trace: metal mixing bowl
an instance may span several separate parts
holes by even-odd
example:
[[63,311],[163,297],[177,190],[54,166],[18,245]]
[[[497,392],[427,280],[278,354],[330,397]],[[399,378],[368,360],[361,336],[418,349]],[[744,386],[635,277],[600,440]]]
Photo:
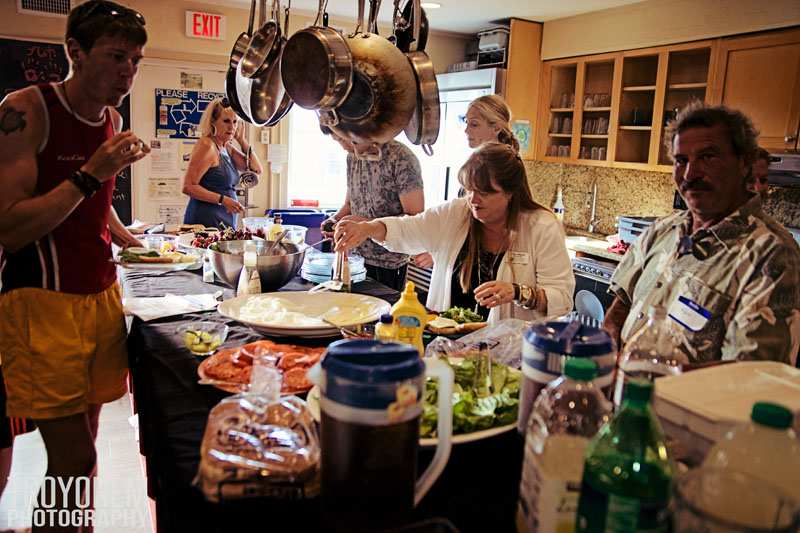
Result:
[[271,255],[264,255],[272,242],[260,240],[220,241],[217,245],[220,251],[209,249],[211,256],[211,262],[216,276],[231,287],[236,288],[241,270],[243,266],[243,257],[245,244],[254,244],[257,252],[257,268],[261,282],[262,292],[274,291],[284,286],[297,274],[304,260],[307,245],[282,242]]

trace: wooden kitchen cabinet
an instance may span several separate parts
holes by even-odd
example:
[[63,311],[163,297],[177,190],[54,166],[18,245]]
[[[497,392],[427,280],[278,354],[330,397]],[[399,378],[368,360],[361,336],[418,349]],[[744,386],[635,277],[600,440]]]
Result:
[[614,88],[616,79],[619,75],[618,68],[619,54],[602,54],[583,58],[544,62],[540,103],[540,121],[537,136],[537,157],[544,160],[580,162],[584,164],[607,166],[613,149],[616,132],[616,116],[611,112],[617,104]]
[[715,41],[707,40],[684,44],[548,61],[544,62],[541,80],[539,122],[536,157],[546,161],[653,170],[669,170],[670,161],[663,145],[665,125],[677,110],[693,100],[706,100],[714,81]]
[[798,148],[798,134],[800,130],[800,29],[778,31],[743,37],[721,39],[716,77],[722,81],[715,90],[711,100],[742,111],[749,115],[760,132],[760,145],[770,151],[784,151]]

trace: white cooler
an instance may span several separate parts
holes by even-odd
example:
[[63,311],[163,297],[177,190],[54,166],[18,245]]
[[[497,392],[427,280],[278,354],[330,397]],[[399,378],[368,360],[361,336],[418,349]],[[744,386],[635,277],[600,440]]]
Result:
[[680,441],[684,452],[694,461],[699,463],[715,442],[734,426],[749,420],[753,404],[759,401],[768,401],[784,405],[795,413],[795,430],[800,424],[800,369],[778,362],[737,362],[693,371],[680,375],[656,379],[654,408],[667,435]]

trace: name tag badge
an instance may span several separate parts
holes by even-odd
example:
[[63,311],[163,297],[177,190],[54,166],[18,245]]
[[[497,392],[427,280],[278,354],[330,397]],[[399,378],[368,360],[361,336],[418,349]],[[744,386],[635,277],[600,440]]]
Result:
[[696,332],[704,328],[711,316],[711,312],[684,296],[680,296],[673,302],[668,311],[668,315],[676,322],[692,332]]
[[513,264],[522,264],[524,265],[529,263],[530,257],[529,253],[525,252],[516,252],[512,251],[510,254],[510,262]]

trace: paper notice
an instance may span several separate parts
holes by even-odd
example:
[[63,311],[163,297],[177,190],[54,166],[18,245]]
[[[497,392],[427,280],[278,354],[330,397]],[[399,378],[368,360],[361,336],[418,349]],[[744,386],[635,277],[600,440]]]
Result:
[[159,221],[169,224],[180,224],[182,221],[185,207],[182,205],[161,205],[158,207]]
[[158,139],[151,141],[151,155],[147,158],[150,163],[150,177],[155,178],[170,177],[175,178],[179,177],[180,172],[179,167],[179,158],[178,154],[179,142],[167,139]]

